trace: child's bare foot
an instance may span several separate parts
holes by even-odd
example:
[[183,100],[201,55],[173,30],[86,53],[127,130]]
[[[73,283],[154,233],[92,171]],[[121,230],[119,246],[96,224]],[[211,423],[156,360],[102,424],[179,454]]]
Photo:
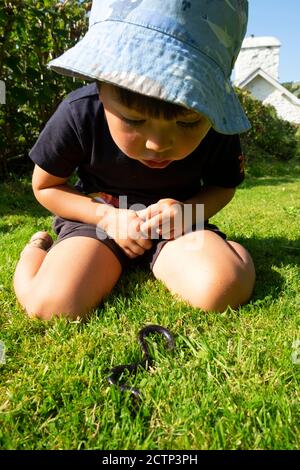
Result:
[[51,247],[53,243],[53,239],[52,238],[47,232],[43,231],[39,231],[34,234],[31,238],[27,245],[28,246],[33,246],[41,249],[45,251],[46,251]]

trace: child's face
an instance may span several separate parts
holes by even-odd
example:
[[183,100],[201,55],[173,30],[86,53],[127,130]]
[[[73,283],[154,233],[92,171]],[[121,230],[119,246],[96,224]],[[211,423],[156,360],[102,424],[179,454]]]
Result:
[[102,83],[101,88],[100,95],[108,125],[112,138],[121,151],[130,158],[134,159],[146,166],[152,168],[161,169],[166,167],[174,161],[183,159],[192,153],[197,147],[206,135],[211,126],[209,120],[204,116],[192,111],[187,114],[185,113],[181,116],[168,120],[162,117],[154,118],[133,109],[129,108],[119,100],[113,86]]

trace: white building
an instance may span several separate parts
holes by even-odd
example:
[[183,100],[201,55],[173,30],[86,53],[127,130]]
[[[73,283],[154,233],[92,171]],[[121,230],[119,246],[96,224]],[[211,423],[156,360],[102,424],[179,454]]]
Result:
[[276,108],[278,116],[285,120],[296,124],[300,124],[300,100],[279,83],[279,69],[280,43],[275,37],[256,37],[252,36],[244,39],[241,50],[235,65],[235,85],[243,89],[249,90],[254,96],[265,104],[271,104]]

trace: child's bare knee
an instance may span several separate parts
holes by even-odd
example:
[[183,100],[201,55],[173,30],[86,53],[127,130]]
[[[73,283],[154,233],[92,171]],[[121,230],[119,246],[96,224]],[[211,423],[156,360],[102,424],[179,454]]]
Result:
[[199,276],[197,286],[194,290],[192,301],[193,306],[197,307],[205,311],[210,311],[221,312],[225,311],[227,307],[236,308],[245,303],[250,299],[253,290],[255,274],[251,267],[244,266],[242,261],[224,272],[220,271],[217,272],[213,270],[207,271],[205,276]]

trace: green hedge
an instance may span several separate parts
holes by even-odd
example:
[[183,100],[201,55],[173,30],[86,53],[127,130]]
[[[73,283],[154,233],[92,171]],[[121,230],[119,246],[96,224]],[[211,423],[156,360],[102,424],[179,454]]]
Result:
[[56,0],[14,0],[14,2],[7,0],[1,0],[0,15],[0,79],[6,83],[6,105],[0,105],[0,172],[5,175],[7,160],[18,155],[26,154],[36,139],[40,131],[66,93],[79,86],[72,78],[59,76],[55,73],[48,70],[46,66],[49,61],[73,45],[83,36],[88,27],[87,12],[91,5],[90,1],[66,0],[62,1]]
[[280,160],[288,160],[297,156],[299,149],[299,138],[297,135],[298,127],[286,121],[279,118],[274,107],[270,105],[264,105],[259,101],[251,96],[249,92],[236,88],[237,94],[252,126],[249,131],[241,135],[241,138],[245,152],[251,159],[274,157]]

